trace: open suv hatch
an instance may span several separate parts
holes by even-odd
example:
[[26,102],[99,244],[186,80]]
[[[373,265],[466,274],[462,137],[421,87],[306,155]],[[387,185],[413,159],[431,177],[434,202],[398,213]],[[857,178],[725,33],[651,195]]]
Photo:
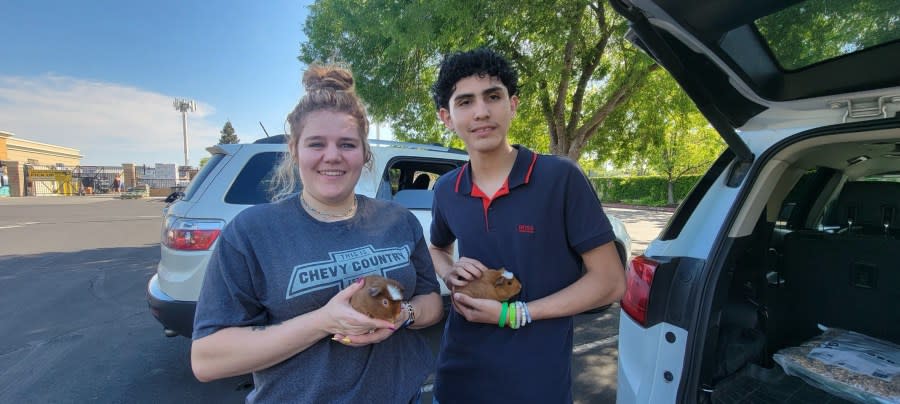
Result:
[[621,403],[870,402],[900,402],[900,263],[900,118],[900,22],[896,0],[831,1],[653,0],[612,0],[613,8],[630,21],[629,39],[670,72],[729,146],[683,202],[659,237],[629,265],[620,321],[617,400]]

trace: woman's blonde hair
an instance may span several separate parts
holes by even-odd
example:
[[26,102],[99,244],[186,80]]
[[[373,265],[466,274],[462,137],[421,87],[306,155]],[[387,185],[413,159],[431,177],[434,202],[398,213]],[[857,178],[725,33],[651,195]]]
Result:
[[287,120],[290,129],[287,140],[288,152],[277,167],[270,188],[274,200],[283,199],[298,191],[301,185],[299,179],[297,148],[298,142],[309,115],[317,111],[328,111],[348,114],[356,121],[367,167],[371,169],[372,154],[370,146],[367,141],[368,123],[365,107],[355,92],[352,74],[347,68],[331,65],[311,65],[304,74],[303,81],[306,92],[292,112],[288,115]]

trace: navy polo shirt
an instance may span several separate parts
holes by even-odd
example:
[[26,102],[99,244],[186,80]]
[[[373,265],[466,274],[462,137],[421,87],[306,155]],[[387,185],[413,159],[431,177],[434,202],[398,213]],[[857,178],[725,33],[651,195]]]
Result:
[[[517,300],[529,302],[557,292],[579,279],[583,271],[581,254],[614,240],[614,233],[597,197],[587,178],[575,163],[562,157],[536,154],[522,146],[516,145],[518,152],[514,165],[504,186],[491,197],[486,196],[472,181],[471,167],[467,165],[443,175],[436,183],[430,243],[442,248],[456,241],[460,257],[475,258],[490,268],[506,268],[521,280],[522,288]],[[573,340],[573,318],[568,317],[536,321],[520,329],[499,328],[496,324],[471,323],[452,309],[445,326],[438,361],[435,395],[441,403],[572,403],[571,361]]]

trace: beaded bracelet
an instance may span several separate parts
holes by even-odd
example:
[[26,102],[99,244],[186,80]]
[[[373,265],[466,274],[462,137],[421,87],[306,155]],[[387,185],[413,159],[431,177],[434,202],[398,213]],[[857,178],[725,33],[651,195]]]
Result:
[[522,320],[522,324],[519,326],[523,326],[528,324],[532,322],[532,319],[526,302],[519,302],[519,307],[521,311]]
[[522,327],[527,324],[526,318],[524,314],[524,303],[522,302],[517,302],[517,312],[520,319],[520,327]]
[[513,302],[502,302],[502,306],[498,322],[498,326],[502,328],[506,326],[513,329],[519,329],[532,322],[532,319],[526,302],[517,301]]
[[510,306],[510,312],[512,317],[511,328],[516,329],[520,328],[519,327],[519,319],[517,309],[517,302],[513,302]]
[[523,307],[523,303],[521,302],[517,302],[517,313],[520,319],[519,322],[519,328],[524,327],[527,323],[524,314]]

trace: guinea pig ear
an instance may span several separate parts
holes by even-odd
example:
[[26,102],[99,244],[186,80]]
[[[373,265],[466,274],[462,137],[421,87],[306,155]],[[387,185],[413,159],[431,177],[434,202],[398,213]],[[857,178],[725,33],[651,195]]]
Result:
[[368,290],[369,294],[371,297],[375,297],[381,292],[381,288],[377,287],[370,287]]
[[402,291],[402,287],[395,286],[395,285],[390,284],[386,286],[391,300],[396,301],[401,301],[403,297]]
[[500,286],[510,280],[503,276],[498,276],[500,277],[497,277],[494,283],[495,286]]

